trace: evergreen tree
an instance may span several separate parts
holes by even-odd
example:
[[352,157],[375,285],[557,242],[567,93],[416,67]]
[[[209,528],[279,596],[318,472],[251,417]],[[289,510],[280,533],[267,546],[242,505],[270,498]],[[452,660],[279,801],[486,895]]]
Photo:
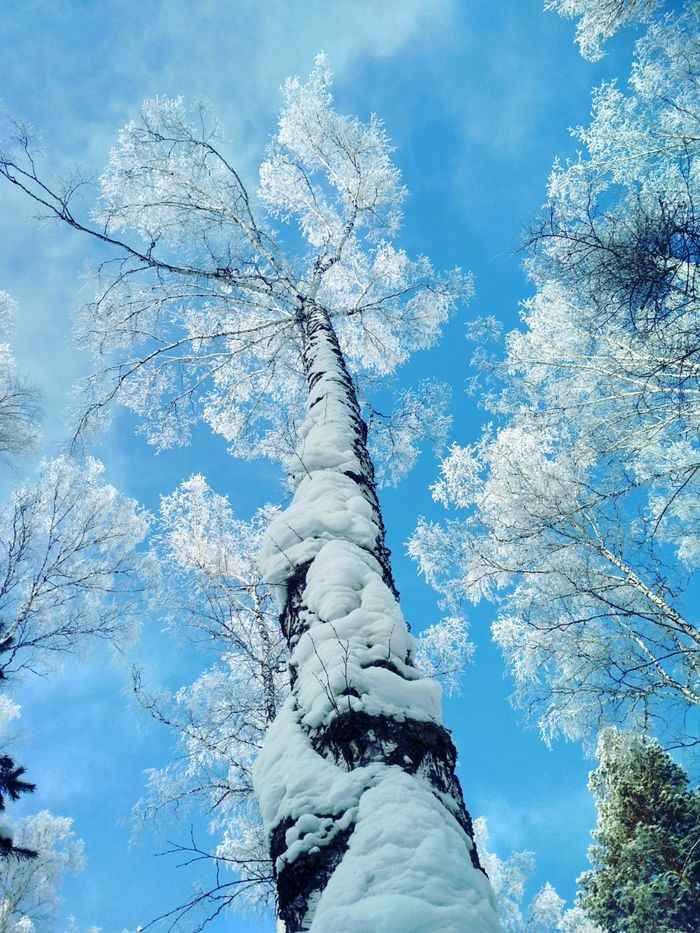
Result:
[[[6,800],[17,801],[23,793],[32,793],[35,789],[36,785],[22,779],[27,769],[17,765],[12,758],[3,754],[0,758],[0,812],[4,812],[6,808]],[[15,845],[8,827],[0,824],[0,856],[6,856],[13,855],[20,858],[36,858],[38,853],[34,850]],[[10,635],[3,635],[6,626],[0,622],[0,655],[9,650],[14,643],[14,638]],[[4,670],[0,666],[0,680],[5,680]]]
[[[4,812],[6,799],[17,801],[23,793],[35,791],[35,785],[23,779],[26,769],[21,766],[16,765],[12,758],[3,754],[0,758],[0,812]],[[0,826],[0,856],[8,856],[13,855],[20,858],[37,858],[37,850],[15,845],[11,836],[4,826]]]
[[600,814],[589,856],[594,867],[579,878],[582,890],[580,904],[592,920],[611,933],[691,933],[700,929],[700,792],[689,789],[687,774],[657,743],[608,728],[602,733],[598,752],[600,764],[589,782]]

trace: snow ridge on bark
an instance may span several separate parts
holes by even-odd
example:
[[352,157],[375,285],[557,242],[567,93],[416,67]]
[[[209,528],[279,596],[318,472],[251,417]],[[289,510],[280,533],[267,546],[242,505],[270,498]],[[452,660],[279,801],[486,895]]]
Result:
[[454,772],[456,757],[453,744],[441,721],[439,684],[421,677],[413,664],[415,644],[401,613],[391,571],[360,408],[328,314],[317,303],[301,302],[299,316],[306,343],[305,362],[309,393],[300,441],[289,468],[294,501],[271,525],[262,554],[266,581],[279,586],[283,628],[291,649],[292,693],[272,727],[254,770],[254,781],[271,844],[279,896],[279,915],[287,931],[413,933],[440,931],[490,933],[499,929],[489,884],[480,867],[471,836],[471,825]]

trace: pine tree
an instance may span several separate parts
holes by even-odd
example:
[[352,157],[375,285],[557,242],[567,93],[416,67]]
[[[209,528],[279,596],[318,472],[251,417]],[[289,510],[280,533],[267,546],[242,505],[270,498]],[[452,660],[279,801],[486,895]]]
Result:
[[[23,775],[27,772],[25,767],[16,765],[13,759],[7,755],[1,755],[0,760],[0,812],[5,812],[7,799],[16,803],[24,793],[33,793],[37,785],[24,780]],[[0,829],[0,856],[14,856],[20,858],[36,858],[38,854],[36,850],[15,845],[9,828],[2,825]],[[3,635],[6,626],[0,622],[0,655],[10,650],[15,641],[12,635]],[[0,681],[5,680],[7,676],[0,665]]]
[[[6,800],[16,801],[25,793],[32,793],[35,789],[35,784],[26,781],[23,777],[26,771],[24,767],[16,765],[12,758],[3,754],[0,758],[0,812],[4,812],[6,808]],[[37,858],[37,850],[15,845],[11,836],[4,827],[0,827],[0,856],[13,856],[21,858]]]
[[700,792],[689,789],[687,774],[657,743],[608,728],[601,735],[598,753],[600,765],[591,776],[590,786],[598,807],[598,826],[593,834],[595,841],[588,854],[594,869],[583,874],[579,880],[581,887],[580,904],[591,919],[610,933],[693,933],[700,928]]

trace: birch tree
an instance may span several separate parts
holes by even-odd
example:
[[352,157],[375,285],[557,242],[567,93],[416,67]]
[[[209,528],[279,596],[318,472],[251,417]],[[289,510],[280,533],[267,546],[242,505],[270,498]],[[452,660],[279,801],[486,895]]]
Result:
[[[134,672],[134,690],[140,705],[158,722],[168,728],[176,739],[176,755],[166,767],[149,771],[147,792],[134,809],[135,830],[174,828],[179,833],[166,851],[210,871],[201,877],[192,896],[163,913],[171,921],[193,916],[210,918],[226,907],[274,903],[273,869],[252,784],[252,766],[278,710],[289,696],[288,645],[279,627],[279,612],[271,586],[264,583],[257,557],[268,526],[279,510],[269,507],[260,508],[248,523],[236,518],[228,498],[215,494],[201,475],[195,475],[161,501],[160,516],[153,530],[152,558],[159,580],[155,604],[165,614],[172,637],[215,657],[213,664],[173,694],[145,686],[141,669]],[[421,673],[439,678],[449,693],[458,689],[460,676],[472,651],[462,619],[448,618],[427,628],[417,639],[415,662]],[[191,832],[189,838],[182,834],[183,816],[197,810],[205,814],[214,844],[206,851]]]
[[[147,531],[146,517],[138,512],[133,501],[119,496],[114,488],[103,481],[103,466],[91,457],[78,462],[65,456],[40,463],[35,482],[18,483],[0,508],[0,680],[6,690],[27,673],[46,674],[58,667],[66,653],[78,653],[92,640],[124,641],[137,626],[136,608],[142,583],[140,572],[143,563],[135,551]],[[49,831],[39,831],[40,824],[56,828],[62,819],[45,814],[47,819],[14,824],[5,808],[36,786],[25,778],[25,769],[4,751],[0,757],[0,812],[4,813],[0,834],[0,855],[11,863],[1,871],[3,906],[17,895],[24,902],[26,896],[12,887],[19,878],[26,889],[45,876]],[[0,456],[14,461],[38,443],[40,412],[38,393],[19,378],[9,339],[15,307],[9,296],[0,292],[0,368]],[[4,692],[0,696],[0,727],[18,716],[19,709]],[[2,907],[3,929],[17,920],[15,909]],[[13,837],[17,825],[20,839],[42,838],[42,852]],[[40,860],[43,867],[19,867],[17,860]]]
[[593,741],[601,725],[617,721],[660,732],[668,741],[695,742],[694,713],[700,703],[700,640],[695,593],[700,510],[698,264],[700,236],[695,209],[698,192],[700,6],[692,2],[682,14],[653,24],[638,44],[628,93],[612,82],[595,91],[592,125],[575,131],[585,149],[579,160],[553,168],[544,215],[531,233],[528,267],[537,293],[523,305],[522,328],[507,337],[504,361],[487,402],[496,421],[476,444],[451,449],[433,492],[438,500],[466,511],[443,526],[423,522],[411,546],[425,573],[455,601],[488,599],[498,606],[493,633],[516,680],[516,700],[534,715],[546,739],[560,733]]
[[93,382],[81,428],[119,399],[143,417],[143,429],[152,444],[185,444],[190,426],[200,419],[225,438],[237,455],[284,458],[292,501],[268,527],[261,560],[265,583],[276,588],[282,610],[281,624],[290,655],[291,691],[269,730],[252,774],[276,880],[280,924],[290,933],[299,929],[360,931],[379,925],[388,932],[426,929],[487,931],[498,928],[490,890],[473,845],[471,825],[454,771],[456,752],[441,719],[439,686],[418,674],[414,642],[399,608],[360,400],[371,395],[371,382],[394,371],[413,351],[431,346],[452,309],[471,292],[470,278],[459,271],[437,275],[426,257],[412,259],[395,244],[405,192],[384,129],[375,116],[368,123],[338,114],[332,106],[328,68],[320,56],[308,81],[287,80],[278,128],[261,167],[256,199],[223,151],[216,127],[202,107],[190,119],[181,100],[153,100],[123,129],[101,180],[100,204],[92,221],[75,216],[69,187],[57,188],[40,179],[27,133],[21,127],[1,160],[4,176],[66,223],[115,248],[84,328],[87,341],[108,360]]

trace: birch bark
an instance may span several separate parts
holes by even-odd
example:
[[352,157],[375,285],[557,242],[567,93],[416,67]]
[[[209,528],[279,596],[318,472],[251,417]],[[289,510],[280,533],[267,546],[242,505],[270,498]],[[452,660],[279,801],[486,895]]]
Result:
[[270,843],[277,885],[279,916],[286,931],[347,931],[494,931],[499,929],[489,887],[473,843],[472,826],[455,772],[456,752],[449,733],[441,723],[439,685],[420,677],[413,663],[414,642],[399,608],[360,407],[328,313],[315,302],[300,302],[299,321],[305,336],[304,360],[309,392],[299,447],[289,467],[294,499],[269,530],[263,561],[266,579],[280,587],[281,623],[290,648],[292,693],[271,729],[255,770],[255,785]]

